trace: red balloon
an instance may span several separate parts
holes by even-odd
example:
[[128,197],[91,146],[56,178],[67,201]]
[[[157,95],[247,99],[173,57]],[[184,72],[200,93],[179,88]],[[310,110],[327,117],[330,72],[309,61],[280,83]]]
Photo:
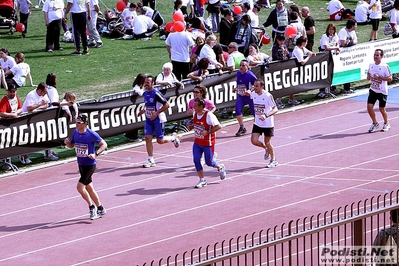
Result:
[[22,31],[23,33],[25,29],[25,25],[23,23],[19,23],[16,25],[16,29],[17,31],[22,33]]
[[166,29],[169,33],[174,31],[173,26],[174,26],[174,22],[168,22],[165,26]]
[[242,13],[242,9],[241,6],[235,6],[233,10],[236,15],[237,13],[237,15]]
[[288,38],[294,38],[297,34],[297,28],[293,26],[288,26],[285,31],[285,36]]
[[180,21],[177,21],[175,22],[173,27],[175,31],[180,32],[184,31],[185,27],[184,23]]
[[266,44],[265,45],[269,44],[271,40],[270,36],[266,33],[260,33],[260,37],[262,44]]
[[178,12],[173,14],[173,19],[175,22],[179,21],[184,22],[184,15],[182,13]]
[[116,5],[116,9],[120,12],[122,12],[126,7],[126,3],[122,1],[118,1]]

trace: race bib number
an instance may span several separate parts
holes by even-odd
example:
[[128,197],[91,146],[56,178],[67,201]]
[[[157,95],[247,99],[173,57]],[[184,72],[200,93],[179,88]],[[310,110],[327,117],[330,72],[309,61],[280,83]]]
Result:
[[87,157],[88,155],[88,145],[86,144],[75,144],[75,148],[76,156],[79,157]]
[[288,25],[288,16],[287,12],[285,12],[281,13],[281,14],[277,16],[278,27],[284,27]]
[[146,111],[146,116],[147,118],[151,118],[155,112],[155,107],[146,107],[145,113]]
[[243,96],[246,90],[246,86],[243,84],[238,84],[237,87],[237,91],[238,95],[239,95]]
[[202,126],[198,125],[194,125],[194,132],[195,138],[199,139],[203,139],[205,137],[200,133],[206,129]]
[[370,88],[374,90],[380,90],[380,85],[381,87],[382,80],[373,78],[372,77],[371,82]]
[[263,116],[265,112],[264,113],[265,109],[265,105],[261,104],[256,104],[254,105],[255,115],[262,116]]

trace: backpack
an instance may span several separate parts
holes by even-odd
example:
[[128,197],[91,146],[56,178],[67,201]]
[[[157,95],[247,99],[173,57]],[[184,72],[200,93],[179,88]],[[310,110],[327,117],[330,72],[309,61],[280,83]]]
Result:
[[73,42],[72,33],[70,31],[66,31],[63,36],[62,39],[63,42]]

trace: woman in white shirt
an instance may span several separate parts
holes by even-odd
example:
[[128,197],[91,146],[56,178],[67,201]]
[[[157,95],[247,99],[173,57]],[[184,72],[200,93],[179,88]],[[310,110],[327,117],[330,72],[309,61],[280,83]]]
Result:
[[320,41],[320,51],[330,51],[334,54],[338,54],[340,51],[339,44],[339,40],[338,36],[336,32],[336,26],[331,23],[327,26],[326,31],[322,36],[322,37]]

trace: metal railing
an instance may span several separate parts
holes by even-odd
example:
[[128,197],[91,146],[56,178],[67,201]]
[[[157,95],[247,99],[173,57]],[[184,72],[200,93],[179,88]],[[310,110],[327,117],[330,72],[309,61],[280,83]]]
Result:
[[[375,238],[380,231],[390,227],[390,211],[398,208],[399,196],[399,190],[370,198],[312,216],[290,221],[266,230],[262,230],[220,242],[165,258],[142,265],[193,265],[200,266],[221,265],[225,266],[232,265],[266,265],[270,266],[279,265],[299,266],[320,265],[320,249],[327,246],[372,246]],[[361,263],[355,265],[372,265],[372,264]],[[348,265],[344,263],[330,265]]]

